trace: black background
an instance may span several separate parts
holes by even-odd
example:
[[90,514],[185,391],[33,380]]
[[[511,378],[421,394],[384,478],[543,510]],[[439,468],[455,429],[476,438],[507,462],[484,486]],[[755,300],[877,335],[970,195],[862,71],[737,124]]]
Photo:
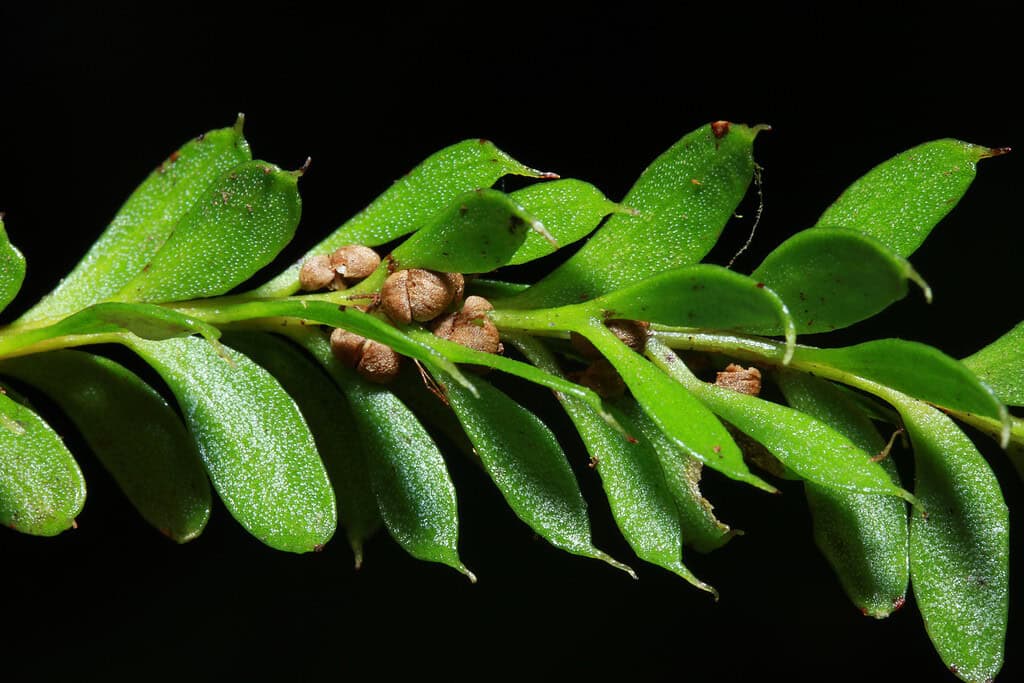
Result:
[[[645,13],[631,3],[626,8],[563,10],[531,4],[407,11],[385,6],[378,16],[306,16],[237,5],[221,10],[185,5],[60,10],[41,6],[0,9],[0,201],[10,237],[29,259],[27,284],[5,319],[24,309],[69,270],[145,174],[187,138],[247,114],[246,133],[257,156],[293,168],[311,154],[314,166],[302,181],[304,213],[299,235],[281,262],[300,254],[428,154],[459,139],[484,136],[529,165],[585,179],[619,199],[648,162],[686,132],[712,119],[771,123],[775,130],[758,138],[755,156],[765,169],[765,213],[755,245],[736,265],[748,271],[783,238],[809,225],[843,187],[877,162],[924,140],[950,136],[993,146],[1024,144],[1013,97],[1019,89],[1018,58],[1006,8],[973,3],[945,17],[922,5],[905,14],[687,4],[676,17]],[[292,556],[269,550],[250,537],[218,506],[204,536],[181,548],[144,526],[64,418],[51,410],[46,415],[79,457],[91,487],[79,529],[50,540],[0,533],[0,616],[4,670],[16,679],[62,679],[89,672],[120,680],[182,674],[198,678],[256,676],[280,669],[297,678],[403,674],[470,678],[519,673],[539,678],[623,672],[650,679],[737,680],[779,676],[794,680],[952,680],[931,648],[913,602],[885,623],[864,618],[849,604],[812,542],[800,489],[773,498],[709,475],[707,487],[722,517],[748,533],[712,556],[687,555],[690,566],[723,593],[719,604],[654,566],[641,566],[639,583],[593,561],[568,556],[533,538],[480,473],[456,455],[449,462],[460,495],[462,558],[481,578],[475,586],[451,570],[414,561],[383,535],[369,543],[365,567],[357,574],[341,538],[316,555]],[[915,292],[874,320],[819,342],[838,345],[885,335],[925,341],[961,357],[990,341],[1023,318],[1018,286],[1021,159],[1014,155],[985,162],[965,200],[912,259],[937,292],[931,307]],[[590,503],[596,543],[621,559],[638,564],[616,531],[584,451],[550,401],[544,414],[559,431]],[[1010,627],[1003,681],[1021,676],[1020,537],[1014,522]],[[980,438],[1017,520],[1024,506],[1023,487],[997,448]],[[724,263],[746,237],[754,205],[749,202],[710,259]]]

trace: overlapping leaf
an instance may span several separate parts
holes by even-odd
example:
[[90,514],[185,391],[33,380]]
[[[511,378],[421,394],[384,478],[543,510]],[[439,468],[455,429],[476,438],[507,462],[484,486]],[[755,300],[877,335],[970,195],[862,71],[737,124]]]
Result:
[[14,298],[20,289],[25,276],[26,265],[24,257],[18,249],[11,244],[7,236],[2,214],[0,214],[0,311],[3,311]]
[[997,340],[962,361],[969,369],[989,386],[1000,400],[1009,405],[1024,406],[1024,323],[1020,323]]

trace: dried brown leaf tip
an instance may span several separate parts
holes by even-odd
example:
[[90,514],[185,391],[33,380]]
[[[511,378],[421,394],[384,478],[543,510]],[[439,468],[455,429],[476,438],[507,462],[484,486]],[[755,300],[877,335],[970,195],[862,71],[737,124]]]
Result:
[[731,363],[721,372],[717,373],[715,384],[747,395],[758,396],[761,390],[761,372],[756,367],[744,368],[737,364]]
[[413,321],[424,322],[432,320],[445,311],[453,302],[461,298],[464,288],[464,277],[457,273],[442,273],[421,269],[407,269],[392,273],[383,284],[381,291],[381,305],[385,313],[396,323],[407,324]]
[[[643,353],[649,333],[649,323],[642,321],[638,321],[623,319],[609,319],[605,324],[622,342],[638,353]],[[569,337],[573,346],[583,357],[590,359],[597,359],[602,357],[599,351],[582,335],[572,332]]]
[[486,314],[494,308],[487,299],[477,296],[469,296],[460,311],[448,314],[438,319],[433,326],[433,332],[437,336],[481,352],[490,353],[500,353],[504,350],[500,340],[500,334],[496,326]]
[[400,369],[401,356],[388,346],[339,328],[333,330],[330,339],[331,349],[337,359],[347,366],[353,368],[364,378],[375,383],[388,383],[396,377]]

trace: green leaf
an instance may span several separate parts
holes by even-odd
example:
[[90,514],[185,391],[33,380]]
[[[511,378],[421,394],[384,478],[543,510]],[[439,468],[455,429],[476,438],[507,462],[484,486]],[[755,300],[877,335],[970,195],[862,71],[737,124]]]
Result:
[[681,385],[624,344],[600,322],[575,330],[585,336],[616,369],[634,396],[657,427],[688,455],[733,479],[746,482],[769,492],[776,492],[775,488],[750,472],[743,460],[742,453],[724,427],[706,406]]
[[[594,185],[575,179],[563,179],[550,182],[535,184],[511,193],[511,197],[541,222],[560,247],[576,242],[591,232],[606,215],[619,213],[631,215],[635,213],[609,200]],[[536,231],[527,232],[525,240],[508,263],[514,265],[525,263],[554,253],[557,247]]]
[[[215,342],[220,334],[218,329],[195,318],[164,307],[148,304],[130,304],[110,302],[91,306],[54,324],[19,332],[17,328],[9,329],[7,334],[0,333],[0,355],[9,355],[33,345],[46,346],[46,341],[80,336],[83,343],[88,343],[88,335],[108,335],[128,332],[144,339],[159,340],[191,335],[197,333],[202,334],[208,341]],[[97,337],[96,342],[107,340]]]
[[484,278],[467,279],[466,286],[466,291],[467,295],[472,294],[478,295],[490,300],[495,300],[512,296],[526,290],[530,285],[502,281]]
[[519,518],[556,547],[571,553],[604,561],[631,574],[632,570],[594,547],[591,538],[590,523],[584,499],[564,453],[554,434],[537,416],[482,379],[473,379],[479,398],[454,383],[439,378],[449,403],[470,439],[485,469]]
[[899,496],[913,503],[913,497],[894,483],[882,467],[871,459],[874,453],[866,453],[844,436],[821,421],[794,409],[699,380],[672,351],[654,338],[648,343],[647,354],[661,368],[719,416],[764,446],[789,469],[804,479],[825,486],[861,493]]
[[504,175],[519,175],[537,178],[558,177],[523,166],[487,140],[465,140],[437,152],[396,182],[367,207],[310,250],[298,261],[272,280],[252,292],[255,297],[278,297],[292,294],[299,290],[298,274],[302,262],[310,256],[329,253],[346,244],[381,245],[418,229],[458,197],[472,190],[489,187]]
[[381,516],[390,534],[409,554],[418,559],[445,564],[464,574],[474,583],[476,578],[459,559],[457,548],[458,534],[458,516],[455,490],[440,451],[414,414],[392,393],[383,387],[367,382],[335,360],[326,336],[312,330],[296,330],[291,334],[327,371],[345,394],[366,450],[367,467]]
[[301,202],[297,188],[298,172],[285,172],[264,161],[249,161],[235,167],[202,191],[199,201],[180,220],[159,250],[138,274],[112,297],[122,301],[167,302],[224,294],[273,260],[294,235],[301,212]]
[[380,267],[384,272],[396,269],[421,268],[445,272],[475,273],[491,271],[506,264],[523,244],[527,234],[532,230],[551,238],[541,223],[508,195],[495,190],[481,189],[459,197],[443,211],[437,214],[420,229],[394,250],[390,256],[390,264],[384,261]]
[[10,398],[5,390],[0,387],[0,523],[21,532],[41,536],[53,536],[73,526],[84,504],[86,489],[80,469],[58,435],[33,411]]
[[[816,544],[833,568],[850,600],[867,615],[883,619],[903,605],[909,580],[908,529],[906,505],[900,500],[887,496],[863,495],[806,482],[805,491],[811,514]],[[778,386],[791,406],[824,422],[846,437],[864,452],[878,454],[883,452],[885,444],[867,415],[839,388],[823,380],[801,373],[783,371],[776,377]],[[894,483],[899,486],[899,476],[892,458],[887,457],[880,463]]]
[[108,359],[76,351],[56,351],[51,353],[4,360],[0,371],[32,385],[44,392],[69,416],[95,454],[145,520],[168,537],[180,543],[194,539],[203,531],[210,516],[211,500],[209,484],[193,440],[175,412],[159,394],[134,373]]
[[995,341],[962,361],[966,367],[992,388],[998,398],[1006,404],[1016,406],[1024,406],[1024,321]]
[[685,136],[647,168],[621,203],[637,211],[639,215],[615,215],[571,258],[523,294],[501,302],[501,307],[524,309],[550,307],[589,299],[674,268],[699,262],[710,250],[746,192],[753,174],[752,144],[759,129],[731,123],[720,137],[714,131],[724,131],[720,125],[706,125]]
[[793,358],[793,365],[813,372],[823,365],[885,387],[889,387],[913,397],[945,408],[973,413],[994,419],[1003,424],[1003,443],[1008,438],[1009,418],[1005,407],[991,390],[961,363],[927,345],[899,339],[882,339],[844,348],[826,349],[798,347]]
[[304,553],[319,548],[331,538],[336,526],[335,498],[328,477],[318,456],[313,438],[295,403],[270,374],[238,352],[223,348],[221,356],[202,339],[191,337],[157,342],[126,338],[125,342],[160,374],[177,399],[214,487],[230,512],[251,534],[275,549]]
[[703,464],[687,455],[662,433],[635,401],[623,399],[616,402],[617,407],[623,411],[637,435],[648,443],[656,452],[667,485],[674,499],[678,510],[683,542],[697,550],[706,553],[721,547],[739,533],[720,521],[714,514],[712,505],[701,493],[700,486]]
[[[849,230],[818,228],[800,232],[784,242],[767,256],[751,277],[768,285],[783,299],[795,318],[797,331],[802,334],[829,331],[846,327],[876,314],[906,295],[908,279],[915,281],[924,291],[926,300],[931,301],[931,290],[906,260],[872,238]],[[778,334],[782,329],[777,326],[749,330],[763,334]]]
[[189,141],[152,172],[127,200],[111,223],[75,268],[54,290],[19,319],[18,323],[37,322],[45,319],[62,317],[105,299],[116,293],[146,266],[175,229],[182,217],[207,197],[206,189],[224,173],[251,158],[249,146],[242,134],[242,116],[234,127],[214,130]]
[[348,404],[338,388],[310,358],[296,347],[270,334],[236,332],[226,335],[224,342],[244,354],[273,375],[298,406],[315,439],[317,450],[324,464],[335,493],[340,523],[344,529],[354,554],[357,569],[362,565],[364,543],[380,528],[381,520],[367,470],[365,449]]
[[19,250],[10,243],[6,233],[2,214],[0,214],[0,311],[3,311],[14,298],[19,291],[24,280],[26,267],[24,257]]
[[[695,586],[717,596],[715,589],[697,578],[682,562],[682,534],[676,505],[667,486],[655,452],[647,442],[636,438],[628,438],[614,429],[586,404],[557,392],[557,397],[576,427],[592,459],[592,464],[599,474],[615,520],[624,537],[640,558],[669,570]],[[551,374],[561,372],[553,355],[536,339],[523,336],[515,339],[517,346],[533,362]],[[625,415],[617,412],[616,419],[628,425]]]
[[930,638],[946,665],[965,681],[991,681],[1002,667],[1008,614],[1009,551],[1009,514],[996,479],[982,455],[950,418],[930,406],[893,393],[891,400],[901,413],[915,450],[915,493],[923,507],[923,512],[913,512],[910,530],[910,553],[912,588]]
[[851,185],[819,218],[816,227],[851,229],[875,238],[901,256],[907,257],[920,246],[937,223],[957,204],[975,177],[977,161],[1004,153],[1009,149],[992,149],[951,139],[942,139],[925,143],[899,154],[874,168]]

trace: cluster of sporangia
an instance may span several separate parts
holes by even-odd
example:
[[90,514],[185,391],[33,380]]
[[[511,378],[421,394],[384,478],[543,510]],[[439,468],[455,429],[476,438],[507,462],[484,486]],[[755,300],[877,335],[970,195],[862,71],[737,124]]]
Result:
[[[378,307],[396,324],[429,323],[436,336],[485,353],[500,353],[503,349],[496,326],[485,314],[494,307],[485,298],[477,296],[464,297],[465,282],[462,274],[438,272],[416,268],[393,271],[385,280],[377,297],[367,306],[358,306],[363,311]],[[361,245],[345,245],[329,255],[317,255],[306,259],[300,271],[300,286],[306,291],[345,289],[375,272],[382,261],[376,251]],[[330,339],[332,351],[339,360],[368,380],[378,383],[388,383],[399,373],[401,356],[388,346],[339,328],[333,330]]]

